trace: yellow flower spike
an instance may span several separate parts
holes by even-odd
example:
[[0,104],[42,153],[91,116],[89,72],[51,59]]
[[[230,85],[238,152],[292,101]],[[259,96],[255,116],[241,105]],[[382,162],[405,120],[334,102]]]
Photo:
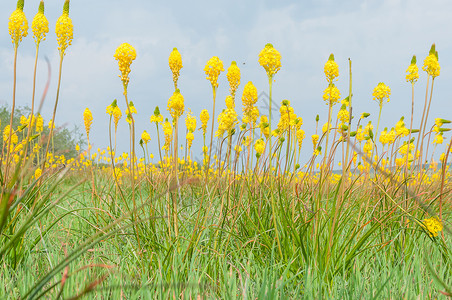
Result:
[[59,46],[58,49],[60,53],[60,56],[64,56],[67,48],[69,46],[72,44],[73,36],[73,26],[71,18],[69,16],[69,0],[66,0],[63,7],[63,12],[61,16],[57,19],[55,30],[57,37],[57,41]]
[[256,88],[250,80],[245,86],[243,91],[242,98],[242,103],[244,107],[250,107],[256,103],[258,98],[257,90]]
[[426,219],[423,220],[422,224],[428,231],[430,237],[435,237],[439,234],[437,233],[443,230],[443,228],[442,221],[436,216]]
[[341,96],[340,93],[339,89],[332,83],[324,90],[323,99],[325,102],[326,100],[326,104],[331,106],[339,102],[340,96]]
[[123,43],[117,48],[115,52],[114,57],[118,62],[119,69],[121,73],[119,76],[121,79],[125,88],[127,88],[130,79],[129,78],[129,74],[131,71],[130,67],[133,61],[134,60],[135,60],[137,55],[136,51],[131,45],[127,43]]
[[24,5],[24,0],[18,0],[16,10],[10,15],[9,20],[8,26],[10,37],[11,35],[12,42],[16,49],[22,40],[22,38],[26,37],[28,33],[28,22],[25,15],[23,11]]
[[45,1],[41,0],[39,7],[38,12],[33,19],[32,24],[32,28],[36,45],[39,45],[41,41],[45,40],[46,39],[46,35],[49,31],[49,23],[47,19],[44,14],[44,2]]
[[92,123],[93,117],[91,111],[90,112],[89,108],[86,108],[83,114],[85,128],[88,140],[89,142],[89,135]]
[[334,55],[332,54],[330,54],[329,58],[324,67],[324,72],[328,82],[332,84],[333,80],[339,76],[339,70],[338,65],[334,60]]
[[204,69],[204,70],[207,76],[206,79],[210,81],[212,86],[214,89],[218,87],[218,79],[219,75],[223,70],[224,72],[223,63],[218,57],[215,56],[208,60]]
[[181,68],[183,67],[182,62],[181,54],[178,52],[177,48],[173,48],[173,50],[170,55],[169,58],[169,66],[172,72],[173,79],[175,90],[177,89],[177,83],[180,73]]
[[203,109],[205,110],[202,110],[200,115],[200,119],[202,123],[201,129],[202,128],[204,136],[206,134],[207,124],[209,120],[209,114],[207,109]]
[[154,113],[150,118],[150,122],[158,124],[163,122],[163,117],[160,113],[159,107],[157,105],[154,111]]
[[281,66],[281,56],[279,52],[274,48],[272,44],[268,43],[261,51],[259,54],[259,64],[266,70],[268,78],[273,78],[274,75],[280,70]]
[[300,129],[299,128],[296,132],[296,135],[299,149],[301,149],[303,140],[305,136],[305,134],[304,130]]
[[313,147],[314,151],[316,149],[319,138],[319,135],[315,134],[313,136],[312,134],[311,140],[312,138]]
[[137,114],[137,111],[132,101],[129,102],[129,106],[126,110],[126,120],[130,125],[132,121],[132,114]]
[[256,157],[258,158],[264,153],[265,149],[265,143],[263,139],[261,138],[256,141],[254,145],[254,148],[256,152]]
[[391,101],[389,97],[391,93],[391,89],[386,85],[382,82],[381,82],[374,88],[373,93],[373,99],[378,101],[381,107],[383,103],[383,100],[387,99],[387,102]]
[[416,62],[416,57],[417,56],[413,55],[411,62],[406,71],[406,81],[409,82],[413,83],[417,82],[418,78],[419,78],[418,69]]
[[430,49],[429,54],[424,61],[424,64],[422,69],[428,73],[428,75],[432,76],[434,78],[440,75],[440,66],[438,60],[438,54],[436,50],[435,49],[435,44],[433,44]]
[[141,136],[141,138],[146,145],[151,139],[150,135],[149,134],[146,130],[144,130]]
[[240,70],[235,61],[233,61],[228,69],[227,76],[226,74],[230,87],[230,94],[233,100],[235,99],[235,94],[240,84],[241,75]]
[[189,110],[186,117],[185,122],[187,130],[188,131],[192,133],[196,130],[196,117],[194,116],[193,115],[190,109]]
[[176,90],[170,98],[169,97],[167,108],[174,120],[180,117],[184,112],[184,98],[179,89],[176,89]]

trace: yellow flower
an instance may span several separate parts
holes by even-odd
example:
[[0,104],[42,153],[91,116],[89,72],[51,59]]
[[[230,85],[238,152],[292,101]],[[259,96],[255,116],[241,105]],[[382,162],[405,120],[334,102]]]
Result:
[[335,78],[339,76],[339,70],[338,65],[334,60],[334,55],[332,54],[330,54],[329,58],[324,67],[324,72],[328,82],[331,83],[332,83]]
[[188,149],[190,149],[192,145],[194,139],[194,135],[193,132],[189,131],[186,135],[186,137]]
[[439,134],[435,135],[435,137],[433,143],[436,144],[442,144],[444,140],[443,136],[442,134]]
[[438,54],[436,50],[435,49],[435,44],[433,44],[429,52],[429,54],[424,61],[423,70],[427,72],[428,74],[434,78],[440,75],[440,66],[438,60]]
[[17,48],[20,41],[21,42],[23,37],[26,37],[28,33],[28,23],[25,15],[23,11],[24,4],[24,0],[18,0],[17,5],[17,9],[13,12],[9,18],[8,28],[10,36],[11,36],[12,42]]
[[44,122],[43,118],[39,113],[36,120],[36,131],[38,132],[42,132],[43,130]]
[[330,84],[324,91],[323,98],[327,103],[327,105],[333,105],[339,101],[340,97],[340,92],[338,88],[332,83],[330,83]]
[[256,152],[256,157],[258,158],[262,155],[265,150],[265,143],[263,139],[261,138],[256,141],[254,145],[254,148]]
[[[7,142],[10,136],[10,126],[8,125],[6,125],[3,132],[3,138],[4,142]],[[17,134],[16,134],[13,129],[11,137],[11,143],[13,144],[17,144],[18,142],[18,138]]]
[[438,232],[442,231],[443,227],[442,222],[437,216],[436,216],[426,219],[423,220],[423,225],[428,231],[430,237],[436,237],[438,234]]
[[268,118],[266,115],[262,115],[260,119],[259,127],[261,131],[261,134],[265,136],[265,138],[268,138],[270,133],[269,131],[270,131],[269,127]]
[[115,106],[113,109],[112,113],[114,118],[115,130],[116,131],[118,124],[118,123],[122,116],[122,113],[119,107],[120,106]]
[[166,119],[164,123],[163,124],[163,128],[165,139],[165,143],[163,147],[161,148],[164,150],[169,150],[169,146],[171,145],[173,129],[171,123]]
[[312,138],[313,147],[314,151],[316,147],[319,139],[319,135],[315,134],[313,136],[312,134],[311,140]]
[[170,98],[169,97],[167,108],[174,120],[178,118],[183,114],[184,110],[184,98],[180,92],[178,88],[176,90]]
[[181,54],[178,52],[177,48],[173,48],[173,50],[170,55],[169,58],[169,66],[172,72],[173,80],[175,88],[176,90],[177,88],[177,83],[181,68],[183,67],[182,62]]
[[52,125],[52,121],[53,123],[53,130],[55,128],[55,124],[52,119],[50,119],[48,124],[48,128],[51,129]]
[[414,54],[413,57],[409,66],[406,71],[406,81],[409,82],[413,83],[417,81],[419,77],[418,70],[418,68],[416,64],[416,57]]
[[344,123],[348,123],[349,121],[349,112],[346,108],[344,104],[341,109],[339,111],[337,117],[337,119]]
[[259,63],[266,71],[269,78],[271,78],[280,70],[281,66],[281,56],[279,52],[274,48],[272,44],[268,43],[261,51],[259,54]]
[[187,130],[188,131],[190,132],[194,132],[196,129],[196,117],[192,115],[192,113],[190,109],[186,117],[185,122]]
[[249,107],[255,104],[257,101],[258,96],[256,87],[255,87],[251,81],[249,81],[245,86],[243,91],[242,98],[242,103],[244,107]]
[[202,110],[200,115],[200,119],[202,123],[202,128],[204,136],[206,134],[207,124],[209,120],[209,114],[207,110],[205,109],[203,110]]
[[64,56],[66,51],[67,47],[71,45],[73,37],[73,26],[71,18],[69,16],[69,0],[66,0],[63,7],[63,13],[58,19],[56,23],[56,27],[55,31],[57,36],[57,41],[59,46],[58,49],[61,56]]
[[218,123],[219,123],[217,132],[216,132],[215,136],[219,136],[222,137],[225,131],[229,132],[237,125],[238,121],[237,114],[235,110],[236,109],[226,109],[218,115]]
[[141,138],[146,145],[151,139],[150,135],[145,131],[147,130],[144,130],[141,136]]
[[150,118],[150,122],[153,123],[153,122],[157,124],[156,125],[163,122],[163,117],[160,113],[159,107],[157,105],[154,111],[154,113]]
[[42,170],[39,168],[38,167],[35,171],[34,175],[35,179],[38,179],[42,174]]
[[129,106],[126,110],[126,120],[130,125],[132,121],[132,114],[137,114],[137,111],[132,101],[129,102]]
[[210,81],[213,88],[217,88],[218,86],[218,77],[221,71],[224,71],[223,65],[222,61],[217,57],[215,56],[208,60],[204,69],[204,70],[207,76],[206,79]]
[[90,112],[89,108],[86,108],[83,114],[85,128],[88,140],[89,140],[89,134],[92,123],[93,117],[91,111]]
[[47,19],[44,14],[44,4],[43,0],[41,0],[39,7],[38,12],[33,19],[32,24],[32,28],[34,36],[34,39],[37,45],[39,45],[41,41],[45,40],[46,39],[46,35],[49,31],[49,23]]
[[129,80],[129,74],[131,70],[130,68],[132,61],[136,59],[137,54],[135,49],[129,44],[127,43],[122,43],[116,50],[114,57],[118,62],[119,69],[121,73],[120,77],[125,87],[127,87]]
[[379,101],[380,107],[383,103],[383,100],[386,99],[388,103],[390,100],[389,95],[390,97],[391,92],[390,88],[382,82],[381,82],[374,88],[373,93],[373,99]]
[[305,136],[305,134],[304,130],[300,129],[298,129],[296,133],[297,140],[299,149],[301,149],[303,140]]
[[240,75],[240,70],[235,61],[233,61],[228,69],[227,76],[226,74],[230,87],[230,94],[234,100],[235,94],[240,84],[241,74]]

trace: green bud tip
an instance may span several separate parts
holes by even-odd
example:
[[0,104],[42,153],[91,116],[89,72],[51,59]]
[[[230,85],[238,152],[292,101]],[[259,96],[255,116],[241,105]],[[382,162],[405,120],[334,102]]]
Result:
[[111,105],[112,107],[116,107],[117,105],[117,99],[114,99]]
[[414,142],[415,138],[414,137],[410,140],[410,144]]
[[320,121],[319,120],[319,115],[316,115],[316,122]]
[[417,60],[416,59],[416,55],[413,55],[412,60],[411,58],[411,62],[412,66],[414,64],[416,64]]
[[433,43],[429,52],[429,54],[435,54],[436,50],[435,49],[435,44]]
[[133,107],[134,105],[132,101],[129,102],[129,107]]
[[23,11],[24,5],[24,0],[18,0],[17,3],[17,9],[21,9],[19,10]]
[[355,137],[357,133],[358,132],[354,131],[350,133],[351,138],[352,137]]
[[177,51],[177,48],[175,47],[174,46],[173,51]]
[[40,13],[44,14],[44,2],[45,1],[41,0],[40,5],[39,3],[38,13]]
[[299,163],[298,165],[297,163],[295,166],[295,169],[299,169],[300,167]]
[[272,48],[273,48],[273,45],[271,43],[267,43],[265,46],[265,47]]
[[345,110],[346,108],[346,104],[344,104],[341,106],[341,110]]
[[282,103],[283,106],[288,106],[289,105],[289,101],[287,100],[283,100]]
[[236,62],[237,61],[233,61],[232,60],[231,65],[237,65]]
[[176,89],[175,93],[180,93],[180,90],[178,89]]
[[335,61],[334,60],[334,54],[331,53],[328,59],[329,60]]
[[439,60],[438,51],[435,51],[435,55],[437,59],[438,60]]
[[68,14],[69,14],[69,0],[66,0],[63,7],[63,13]]
[[160,115],[160,111],[158,106],[157,105],[154,111],[154,115],[156,116]]

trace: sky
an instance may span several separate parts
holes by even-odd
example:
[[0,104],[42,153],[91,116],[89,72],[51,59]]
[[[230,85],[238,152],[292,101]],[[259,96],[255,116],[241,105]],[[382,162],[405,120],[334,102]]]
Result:
[[[223,62],[225,71],[219,76],[216,116],[225,108],[224,98],[230,93],[225,72],[233,60],[241,69],[241,84],[237,93],[236,106],[240,112],[242,89],[248,81],[252,81],[260,94],[268,91],[267,75],[258,62],[258,54],[267,43],[271,43],[281,54],[281,70],[276,74],[273,86],[273,99],[277,106],[284,98],[290,100],[296,114],[302,118],[306,137],[302,152],[307,161],[312,151],[310,137],[315,131],[315,116],[320,114],[320,125],[326,122],[329,108],[322,99],[323,91],[328,85],[322,69],[330,54],[334,53],[340,72],[337,84],[343,98],[349,94],[349,58],[352,62],[353,113],[357,118],[363,112],[371,113],[369,120],[376,124],[378,116],[378,104],[372,100],[372,90],[381,81],[391,88],[391,101],[384,105],[380,128],[393,127],[402,115],[408,122],[411,112],[411,85],[405,81],[405,72],[413,55],[417,55],[420,70],[432,43],[436,43],[442,73],[435,80],[429,125],[438,117],[451,119],[452,103],[447,85],[452,79],[452,42],[448,28],[452,28],[452,1],[446,0],[399,0],[337,1],[329,0],[307,1],[194,1],[96,0],[71,0],[70,13],[74,26],[74,39],[64,59],[60,96],[56,120],[57,126],[79,126],[83,131],[83,112],[87,106],[94,116],[90,137],[93,148],[108,146],[108,117],[104,110],[115,98],[124,112],[125,104],[118,66],[112,55],[121,43],[128,42],[137,50],[137,59],[132,63],[128,93],[138,111],[135,118],[137,137],[144,130],[151,134],[150,153],[158,154],[155,126],[148,121],[157,105],[165,117],[171,117],[166,109],[168,99],[174,90],[168,58],[173,48],[177,47],[182,56],[183,65],[178,86],[185,99],[185,109],[191,108],[200,126],[199,114],[202,109],[212,110],[212,90],[203,70],[206,63],[212,56],[218,56]],[[50,120],[56,95],[59,58],[54,30],[56,19],[61,15],[63,0],[45,1],[45,13],[51,25],[47,39],[41,43],[38,65],[37,96],[42,94],[47,76],[47,69],[44,58],[48,57],[52,70],[50,88],[42,112],[45,120]],[[0,92],[0,104],[12,104],[13,62],[13,47],[8,31],[8,18],[16,6],[16,0],[7,0],[0,12]],[[19,46],[17,69],[17,106],[31,105],[33,68],[35,56],[35,46],[30,27],[29,34]],[[419,127],[425,96],[427,76],[422,70],[415,86],[415,104],[414,127]],[[128,127],[123,117],[118,128],[118,151],[128,151]],[[26,0],[24,11],[30,23],[39,6],[39,0]],[[199,156],[202,134],[195,132],[194,157]],[[261,114],[269,114],[264,103],[266,97],[260,97],[258,104]],[[340,107],[334,106],[334,115]]]

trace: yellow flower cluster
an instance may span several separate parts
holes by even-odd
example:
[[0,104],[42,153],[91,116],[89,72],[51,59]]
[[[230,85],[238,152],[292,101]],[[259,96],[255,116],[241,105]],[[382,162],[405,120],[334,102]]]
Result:
[[[251,120],[253,115],[255,115],[253,112],[254,109],[253,106],[257,101],[258,96],[256,87],[255,87],[251,81],[245,85],[242,96],[243,111],[246,119],[249,123]],[[246,123],[248,122],[243,121]]]
[[288,100],[283,100],[280,109],[280,118],[277,127],[279,131],[280,134],[284,133],[287,129],[288,131],[290,127],[295,125],[297,120],[297,116],[294,112],[294,108],[290,106],[290,101]]
[[437,233],[443,230],[443,226],[441,220],[436,216],[435,216],[427,219],[425,219],[423,221],[423,225],[428,231],[430,237],[435,237],[439,234]]
[[305,134],[304,130],[300,129],[299,128],[296,132],[297,141],[299,149],[299,150],[301,149],[303,140],[305,136]]
[[348,123],[349,121],[349,112],[346,108],[346,105],[344,104],[339,111],[337,115],[337,119],[341,121],[343,123]]
[[262,115],[260,119],[259,127],[261,132],[261,136],[265,136],[265,138],[268,138],[270,134],[270,130],[268,121],[268,117],[266,115]]
[[129,106],[126,110],[126,120],[130,125],[132,122],[132,114],[137,114],[137,111],[132,101],[129,102]]
[[34,175],[35,179],[37,179],[42,175],[42,171],[41,168],[37,168],[35,171]]
[[89,134],[92,123],[93,117],[91,111],[90,112],[89,108],[86,108],[83,114],[85,128],[88,140],[89,142]]
[[315,134],[313,135],[311,136],[313,137],[311,137],[313,145],[313,149],[315,150],[319,139],[319,135]]
[[429,52],[429,54],[424,61],[423,70],[427,72],[428,74],[434,78],[440,75],[440,66],[438,60],[438,54],[436,50],[435,49],[435,44],[433,44]]
[[173,129],[171,123],[166,119],[164,123],[163,124],[163,130],[165,138],[165,143],[162,149],[168,151],[171,144],[172,139]]
[[32,28],[34,36],[34,39],[37,45],[39,45],[41,41],[45,40],[46,36],[46,33],[50,32],[49,31],[49,23],[47,19],[44,14],[44,2],[41,0],[39,7],[38,12],[33,19],[32,24]]
[[256,152],[256,157],[258,158],[262,155],[265,150],[265,143],[263,139],[261,138],[256,141],[254,145],[254,148]]
[[43,130],[44,122],[43,118],[39,113],[36,120],[36,131],[38,132],[42,132]]
[[188,149],[190,149],[192,145],[194,139],[194,135],[193,133],[196,129],[196,117],[192,115],[192,113],[190,109],[186,117],[185,122],[187,130],[186,138],[187,142]]
[[[6,142],[7,142],[10,136],[10,125],[6,125],[3,131],[3,141]],[[17,144],[18,142],[18,137],[16,133],[12,129],[11,140],[11,144]]]
[[335,55],[331,54],[327,62],[324,67],[324,72],[328,82],[332,84],[333,80],[339,76],[339,70],[338,65],[334,60],[334,56]]
[[216,136],[222,137],[225,131],[230,132],[238,123],[237,113],[236,112],[234,108],[227,108],[220,113],[218,117],[218,124],[219,122],[218,129],[215,135]]
[[261,51],[259,54],[259,63],[266,71],[269,78],[271,78],[280,70],[281,66],[281,56],[279,52],[274,48],[272,44],[268,43]]
[[383,103],[383,100],[386,99],[388,103],[390,100],[389,95],[390,97],[391,92],[390,88],[382,82],[381,82],[374,88],[373,93],[373,99],[379,101],[380,107]]
[[335,85],[331,83],[324,91],[323,98],[323,100],[327,102],[327,105],[333,105],[339,101],[341,95],[339,90]]
[[379,139],[379,140],[383,145],[388,144],[390,145],[394,143],[396,134],[394,130],[392,128],[388,133],[387,128],[385,128],[381,133]]
[[151,139],[150,135],[149,134],[146,130],[144,130],[141,136],[141,138],[146,145]]
[[404,117],[403,117],[396,123],[395,128],[395,132],[397,136],[404,137],[408,135],[409,135],[409,129],[405,127]]
[[173,94],[168,100],[167,109],[170,113],[174,120],[180,117],[184,112],[184,98],[182,94],[180,93],[179,89],[176,89],[176,90]]
[[60,55],[64,57],[67,47],[71,45],[73,37],[73,26],[71,18],[69,16],[69,0],[66,0],[63,7],[63,12],[61,16],[57,19],[55,31],[57,36],[57,41],[59,46],[58,49],[60,51]]
[[223,64],[223,62],[217,57],[215,56],[208,60],[204,69],[204,70],[207,76],[206,79],[210,81],[213,88],[217,88],[218,86],[218,77],[221,71],[224,71]]
[[406,71],[406,81],[409,82],[413,83],[417,81],[419,77],[418,70],[418,68],[416,64],[416,56],[413,56],[411,63],[408,67]]
[[173,48],[173,50],[170,55],[169,58],[169,66],[172,72],[173,80],[175,88],[176,90],[177,88],[177,83],[180,73],[182,66],[183,68],[181,55],[177,49],[178,48]]
[[154,111],[154,113],[150,118],[150,122],[153,123],[153,122],[157,124],[156,125],[163,122],[163,117],[160,113],[159,107],[157,105]]
[[207,124],[209,120],[209,114],[207,110],[208,109],[205,109],[201,111],[200,118],[202,125],[203,135],[205,135],[206,134]]
[[230,94],[234,100],[235,94],[240,84],[241,75],[240,70],[235,61],[233,61],[228,69],[227,73],[227,77],[230,87]]
[[116,50],[115,55],[114,53],[114,58],[118,61],[119,69],[121,73],[120,77],[125,87],[126,85],[127,87],[129,80],[129,74],[131,70],[130,68],[132,61],[136,59],[136,55],[137,57],[136,51],[131,45],[127,43],[122,43]]
[[24,0],[19,0],[17,4],[17,9],[13,12],[9,18],[8,28],[10,36],[11,36],[12,42],[17,48],[20,41],[21,42],[23,37],[26,37],[28,33],[28,22],[25,15],[23,11],[24,4]]

